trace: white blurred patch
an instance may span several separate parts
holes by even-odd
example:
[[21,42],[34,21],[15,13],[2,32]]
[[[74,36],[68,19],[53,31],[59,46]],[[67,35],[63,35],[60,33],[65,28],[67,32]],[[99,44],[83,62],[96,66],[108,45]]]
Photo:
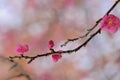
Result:
[[100,70],[97,70],[91,73],[90,76],[94,78],[96,80],[108,80],[103,70],[102,72],[102,69],[98,69]]
[[84,53],[81,57],[80,55],[79,63],[78,67],[79,66],[81,70],[91,70],[94,66],[94,59],[91,57],[85,54]]
[[118,74],[115,76],[114,76],[112,80],[120,80],[120,73]]
[[108,78],[110,79],[116,76],[116,75],[119,71],[118,66],[116,64],[112,63],[109,63],[105,66],[104,71],[105,73]]
[[36,59],[31,63],[30,64],[30,65],[33,69],[36,74],[36,75],[40,76],[40,74],[48,70],[54,66],[58,64],[59,64],[59,62],[55,63],[52,61],[51,56],[48,56],[44,57],[42,59],[42,57],[38,59]]
[[36,35],[44,33],[46,30],[47,32],[48,26],[47,25],[43,25],[39,23],[35,23],[31,24],[29,28],[29,32],[31,35],[36,36]]
[[110,8],[113,4],[114,4],[115,0],[89,0],[91,1],[87,0],[86,0],[85,5],[86,3],[86,7],[89,13],[89,16],[96,21],[97,20],[105,15],[105,14]]
[[84,10],[81,8],[77,8],[73,7],[73,8],[66,9],[66,11],[64,11],[63,15],[60,19],[60,21],[64,24],[69,26],[70,25],[73,23],[74,25],[75,23],[77,27],[83,26],[87,26],[86,22],[86,18]]
[[100,10],[103,16],[112,6],[115,2],[115,0],[114,1],[112,0],[100,0],[99,2],[100,8],[99,12]]
[[0,3],[0,28],[5,32],[10,29],[13,28],[11,29],[16,28],[17,28],[21,26],[23,19],[22,14],[22,10],[24,5],[21,3],[24,3],[20,1],[14,2],[15,1],[11,2],[13,1],[9,2],[8,0],[1,0]]
[[113,40],[114,46],[116,49],[120,49],[120,43],[119,45],[120,41],[120,37],[119,34],[120,36],[120,31],[118,31],[114,36]]
[[101,32],[103,33],[95,37],[90,41],[92,41],[92,45],[93,43],[99,51],[104,55],[106,55],[111,53],[116,49],[112,46],[110,37],[105,33]]

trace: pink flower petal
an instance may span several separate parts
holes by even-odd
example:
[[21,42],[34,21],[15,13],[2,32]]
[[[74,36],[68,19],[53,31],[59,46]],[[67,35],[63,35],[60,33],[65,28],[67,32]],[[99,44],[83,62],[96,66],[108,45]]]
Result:
[[52,40],[50,40],[48,44],[48,46],[50,49],[54,47],[54,41]]
[[62,56],[61,54],[54,54],[52,55],[52,59],[55,63],[56,62],[63,57]]
[[[54,54],[52,55],[52,59],[55,63],[56,62],[63,57],[62,56],[61,54]],[[59,53],[60,52],[64,52],[61,50],[56,51]]]
[[18,54],[23,54],[24,52],[22,46],[23,45],[19,45],[15,48],[15,52]]
[[109,32],[112,34],[116,33],[118,31],[118,27],[114,27],[108,28],[109,27],[104,27],[101,29]]
[[29,49],[28,45],[23,45],[25,46],[19,45],[15,48],[15,52],[18,54],[23,54],[29,50]]
[[29,51],[29,47],[26,43],[26,45],[24,45],[24,52],[25,52]]
[[109,32],[112,34],[116,33],[118,30],[119,27],[120,29],[120,19],[116,16],[112,14],[108,14],[110,15],[105,15],[102,20],[101,23],[101,29]]
[[116,27],[114,28],[108,29],[108,31],[112,34],[116,33],[118,31],[118,27]]

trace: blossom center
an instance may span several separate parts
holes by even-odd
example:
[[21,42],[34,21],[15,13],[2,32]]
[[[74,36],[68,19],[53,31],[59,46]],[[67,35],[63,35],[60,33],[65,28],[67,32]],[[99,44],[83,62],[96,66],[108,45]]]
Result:
[[110,27],[114,26],[114,20],[110,18],[107,23],[108,27]]

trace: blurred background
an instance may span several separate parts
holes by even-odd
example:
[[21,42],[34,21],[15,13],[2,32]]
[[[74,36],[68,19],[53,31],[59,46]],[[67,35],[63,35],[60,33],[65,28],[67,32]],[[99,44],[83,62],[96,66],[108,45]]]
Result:
[[[12,69],[10,69],[13,64],[6,57],[18,55],[14,52],[15,47],[19,44],[28,44],[30,48],[29,52],[24,55],[33,56],[47,52],[49,52],[48,45],[48,41],[50,40],[54,40],[55,44],[55,50],[67,50],[76,48],[78,46],[84,42],[87,38],[82,39],[74,42],[70,42],[67,46],[61,47],[59,46],[64,43],[67,39],[75,38],[79,36],[81,36],[85,34],[87,29],[91,28],[95,23],[97,20],[104,16],[104,15],[115,2],[117,0],[0,0],[0,71],[0,80],[29,80],[24,77],[25,76],[19,77],[13,77],[21,73],[24,73],[29,75],[32,79],[33,80],[120,80],[120,63],[119,65],[120,57],[120,29],[116,34],[112,35],[107,32],[103,31],[102,30],[102,34],[98,35],[91,40],[87,45],[87,46],[80,49],[80,50],[73,54],[64,54],[61,60],[60,60],[56,63],[52,62],[51,56],[43,57],[35,59],[32,63],[28,64],[26,60],[20,60],[16,59],[16,61],[19,65]],[[116,15],[116,16],[120,17],[120,2],[111,13]],[[93,32],[97,30],[97,29],[93,31]],[[99,25],[98,28],[100,27]]]

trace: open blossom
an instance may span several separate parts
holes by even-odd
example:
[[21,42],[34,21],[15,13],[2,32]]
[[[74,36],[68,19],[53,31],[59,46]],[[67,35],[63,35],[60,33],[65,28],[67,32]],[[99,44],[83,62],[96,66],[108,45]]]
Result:
[[48,44],[48,46],[50,49],[54,47],[54,41],[52,40],[50,40]]
[[120,26],[120,19],[116,16],[112,14],[108,14],[110,15],[105,15],[102,20],[101,23],[101,29],[104,30],[105,30],[111,33],[112,34],[116,33],[118,30]]
[[[52,59],[55,63],[56,62],[63,57],[62,56],[61,54],[54,54],[52,55]],[[61,50],[59,50],[58,53],[63,51]]]
[[19,54],[23,54],[29,50],[29,46],[27,45],[19,45],[15,48],[15,52]]

